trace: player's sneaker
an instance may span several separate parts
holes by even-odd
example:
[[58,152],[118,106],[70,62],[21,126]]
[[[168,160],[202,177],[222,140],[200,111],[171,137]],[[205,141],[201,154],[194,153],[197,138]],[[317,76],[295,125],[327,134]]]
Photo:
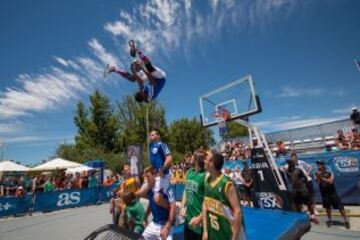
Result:
[[320,225],[320,222],[318,218],[314,215],[311,215],[310,217],[310,221],[318,225],[319,223]]
[[346,229],[350,229],[350,222],[349,221],[345,221],[345,223],[344,224]]
[[330,228],[332,226],[332,222],[333,221],[329,220],[327,221],[326,222],[326,226]]
[[110,73],[115,72],[116,68],[113,66],[109,64],[107,64],[105,68],[103,73],[103,77],[106,78]]
[[132,57],[136,57],[137,50],[135,45],[135,41],[134,40],[130,40],[128,44],[129,44],[130,50],[130,54]]

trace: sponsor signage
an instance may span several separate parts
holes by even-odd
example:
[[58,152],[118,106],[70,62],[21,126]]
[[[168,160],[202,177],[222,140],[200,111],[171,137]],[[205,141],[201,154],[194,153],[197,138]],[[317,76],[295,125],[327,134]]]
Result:
[[263,148],[253,148],[251,151],[251,170],[253,182],[254,196],[253,195],[254,203],[255,207],[273,209],[280,209],[291,210],[291,204],[289,196],[287,192],[280,190],[274,175],[273,170],[270,166],[271,166],[269,160],[266,155]]

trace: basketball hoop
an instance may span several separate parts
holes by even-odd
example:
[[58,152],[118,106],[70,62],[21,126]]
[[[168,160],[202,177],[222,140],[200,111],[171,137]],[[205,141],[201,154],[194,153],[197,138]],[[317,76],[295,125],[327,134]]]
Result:
[[230,113],[227,109],[223,108],[218,108],[218,110],[212,113],[213,116],[216,120],[219,130],[219,136],[223,137],[221,138],[226,138],[228,131],[227,123],[226,122],[230,120],[231,115]]
[[230,120],[231,115],[229,111],[227,109],[223,108],[219,108],[217,111],[213,112],[212,116],[218,121],[216,122],[222,123],[220,122],[225,122],[229,120]]

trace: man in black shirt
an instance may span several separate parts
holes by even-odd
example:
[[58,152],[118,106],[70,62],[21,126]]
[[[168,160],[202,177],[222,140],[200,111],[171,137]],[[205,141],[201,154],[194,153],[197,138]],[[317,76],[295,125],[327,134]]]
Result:
[[331,207],[338,209],[342,216],[344,220],[346,229],[350,229],[350,224],[345,212],[344,207],[340,199],[337,194],[334,183],[334,177],[333,173],[327,170],[324,162],[320,160],[317,163],[319,169],[316,174],[316,179],[319,185],[320,192],[322,197],[322,202],[323,206],[326,210],[327,215],[328,217],[327,226],[331,228],[332,222],[332,212]]
[[297,167],[294,160],[291,159],[287,161],[288,167],[286,170],[286,175],[289,182],[291,186],[291,195],[296,211],[301,212],[303,204],[307,206],[310,213],[310,218],[315,224],[319,224],[319,219],[315,216],[314,205],[312,199],[311,194],[307,186],[308,179],[303,169]]

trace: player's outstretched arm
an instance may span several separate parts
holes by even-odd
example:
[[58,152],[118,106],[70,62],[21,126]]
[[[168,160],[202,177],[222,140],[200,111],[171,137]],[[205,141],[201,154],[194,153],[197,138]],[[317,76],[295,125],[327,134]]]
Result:
[[206,213],[206,209],[205,202],[204,200],[202,207],[202,214],[203,218],[202,219],[203,229],[203,233],[202,240],[207,240],[208,238],[207,224]]
[[185,218],[186,214],[186,192],[184,189],[181,203],[181,209],[180,214],[182,218]]
[[170,208],[168,221],[166,223],[163,228],[164,229],[161,229],[160,235],[161,239],[166,240],[170,232],[171,228],[173,225],[175,221],[176,211],[176,203],[174,202],[170,204]]
[[230,204],[233,211],[234,217],[234,218],[231,225],[232,225],[232,231],[233,235],[232,236],[232,240],[238,240],[240,229],[243,228],[242,223],[242,217],[241,210],[238,197],[237,196],[235,188],[232,184],[230,185],[226,193],[226,196]]
[[145,228],[148,224],[148,218],[151,212],[151,209],[149,204],[145,212],[144,220],[143,224]]
[[144,88],[144,83],[143,79],[134,72],[133,73],[134,78],[138,85],[140,90],[142,91]]
[[135,192],[135,194],[136,196],[141,198],[142,197],[147,197],[148,192],[150,188],[148,185],[148,183],[144,183],[140,188],[140,189]]

